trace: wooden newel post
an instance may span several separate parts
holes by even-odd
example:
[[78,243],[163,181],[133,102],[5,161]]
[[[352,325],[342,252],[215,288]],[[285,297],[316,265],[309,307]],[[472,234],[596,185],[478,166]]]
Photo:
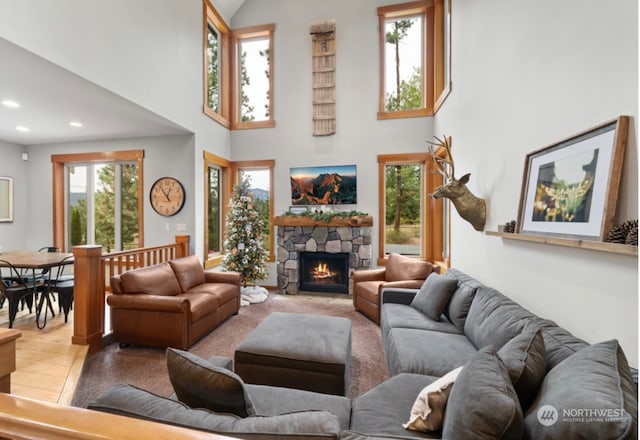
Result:
[[74,257],[74,304],[73,308],[74,316],[74,333],[72,339],[72,344],[85,345],[90,345],[90,352],[101,348],[104,329],[104,283],[101,276],[101,268],[102,246],[90,245],[82,246],[74,246],[72,250]]
[[175,243],[183,246],[176,248],[176,258],[184,257],[189,255],[190,235],[175,235]]

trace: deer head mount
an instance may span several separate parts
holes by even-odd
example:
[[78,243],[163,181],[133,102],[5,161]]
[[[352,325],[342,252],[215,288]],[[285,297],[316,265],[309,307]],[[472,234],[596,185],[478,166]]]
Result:
[[445,135],[442,140],[435,136],[436,142],[427,141],[430,144],[428,148],[431,155],[436,169],[433,173],[440,174],[443,178],[444,184],[436,188],[430,197],[437,199],[444,197],[450,199],[460,216],[471,224],[475,230],[480,231],[484,229],[486,218],[486,205],[485,200],[474,196],[466,186],[470,177],[469,172],[457,180],[454,175],[454,163],[451,153],[451,146],[448,138]]

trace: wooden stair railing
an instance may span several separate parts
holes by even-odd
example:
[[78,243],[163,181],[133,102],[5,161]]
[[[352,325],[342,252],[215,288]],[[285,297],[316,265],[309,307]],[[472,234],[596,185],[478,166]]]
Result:
[[104,440],[108,439],[131,440],[168,440],[172,439],[191,440],[209,439],[214,440],[232,440],[231,437],[117,415],[94,411],[82,408],[71,407],[0,393],[0,439],[28,440],[35,439],[62,440]]
[[175,237],[175,243],[164,245],[111,253],[102,255],[102,246],[86,245],[73,247],[75,284],[74,289],[74,332],[71,343],[81,345],[90,345],[89,351],[93,352],[102,348],[102,340],[105,335],[104,317],[105,313],[105,296],[109,289],[109,281],[111,276],[136,268],[152,265],[189,255],[189,235],[180,235]]

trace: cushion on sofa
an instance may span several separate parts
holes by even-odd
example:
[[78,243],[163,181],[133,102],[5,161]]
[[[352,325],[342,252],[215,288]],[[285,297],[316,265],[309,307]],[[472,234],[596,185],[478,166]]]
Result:
[[204,271],[199,259],[196,255],[191,255],[189,256],[175,259],[168,261],[172,268],[179,283],[182,293],[187,291],[195,286],[205,283],[205,276]]
[[551,370],[561,362],[574,354],[590,345],[585,341],[574,336],[567,330],[559,326],[552,320],[536,317],[531,320],[531,325],[535,326],[541,330],[545,344],[547,371]]
[[306,411],[266,417],[253,416],[241,418],[232,414],[221,414],[198,408],[190,408],[182,402],[162,397],[130,385],[121,384],[113,387],[88,405],[89,409],[182,427],[243,438],[266,440],[285,438],[293,440],[318,439],[338,439],[340,430],[336,416],[326,411]]
[[[415,374],[400,374],[390,378],[361,395],[352,400],[351,425],[349,429],[356,432],[371,435],[396,436],[402,438],[429,438],[429,434],[412,431],[403,428],[402,423],[406,421],[417,396],[423,388],[438,379],[437,377]],[[433,434],[433,438],[441,438],[438,432]]]
[[433,320],[439,321],[440,317],[449,301],[454,291],[457,287],[457,280],[445,277],[436,273],[431,273],[427,278],[412,301],[411,306],[424,314]]
[[440,377],[452,370],[466,363],[477,351],[471,342],[463,335],[403,328],[393,328],[388,334],[384,342],[384,352],[390,374],[408,373],[425,374]]
[[172,269],[169,263],[166,262],[155,265],[128,271],[120,275],[120,283],[123,293],[137,293],[166,296],[173,296],[181,293],[180,286]]
[[507,370],[504,364],[492,346],[482,348],[471,360],[465,364],[452,389],[447,403],[442,434],[442,439],[462,439],[471,438],[475,440],[492,439],[518,439],[522,437],[523,427],[523,415],[521,407]]
[[464,332],[471,342],[479,349],[488,345],[492,345],[498,350],[508,341],[521,332],[528,319],[534,316],[521,306],[494,289],[484,286],[479,288],[476,292],[465,323]]
[[462,332],[464,329],[465,322],[475,294],[478,287],[483,286],[480,282],[466,274],[454,268],[449,268],[444,276],[448,278],[456,279],[458,284],[456,289],[453,294],[448,305],[444,311],[445,316]]
[[543,381],[535,401],[527,411],[525,419],[525,438],[530,439],[548,438],[557,439],[581,438],[588,439],[637,439],[637,397],[627,360],[622,349],[616,340],[610,340],[589,346],[569,357],[548,372]]
[[516,336],[504,345],[498,352],[498,354],[506,366],[522,407],[524,409],[528,408],[533,400],[546,373],[546,361],[544,340],[539,329],[531,327],[525,329],[522,333]]
[[462,334],[462,331],[445,319],[438,321],[434,321],[412,307],[402,304],[386,303],[382,305],[381,312],[380,328],[383,338],[386,338],[390,330],[394,328],[408,328],[458,334]]
[[435,266],[429,262],[415,258],[409,257],[402,255],[393,253],[389,255],[386,265],[385,276],[385,281],[390,282],[394,281],[413,280],[425,280],[429,274],[434,271]]
[[428,432],[433,431],[440,430],[442,427],[447,400],[454,383],[463,367],[458,367],[424,388],[417,397],[411,410],[409,421],[403,425],[404,428],[416,431]]
[[169,347],[166,352],[167,367],[169,378],[178,399],[191,407],[209,409],[213,411],[230,413],[243,417],[255,414],[252,402],[244,387],[244,383],[240,377],[227,369],[218,367],[191,353]]

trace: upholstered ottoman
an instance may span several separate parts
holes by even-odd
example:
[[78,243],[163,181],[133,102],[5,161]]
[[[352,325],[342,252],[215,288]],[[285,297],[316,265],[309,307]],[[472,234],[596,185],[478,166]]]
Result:
[[345,318],[306,314],[284,313],[276,312],[269,315],[235,350],[234,371],[247,383],[285,387],[338,395],[345,395],[347,389],[351,351],[351,321]]

